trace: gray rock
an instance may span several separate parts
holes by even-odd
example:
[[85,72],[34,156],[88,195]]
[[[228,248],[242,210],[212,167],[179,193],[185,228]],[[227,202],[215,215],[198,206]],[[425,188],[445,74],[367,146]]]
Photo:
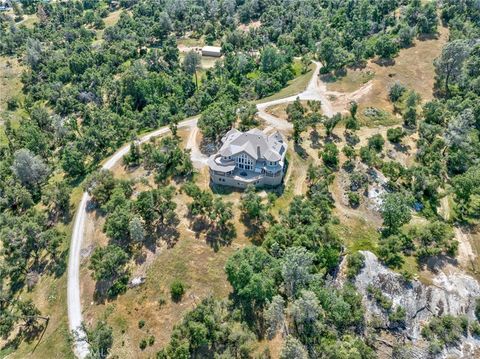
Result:
[[[388,317],[384,310],[377,305],[376,301],[368,295],[367,289],[369,285],[380,289],[384,295],[393,302],[393,308],[400,305],[406,309],[406,326],[402,333],[414,348],[418,343],[418,350],[425,345],[420,345],[421,339],[421,329],[432,317],[449,314],[454,316],[465,315],[471,320],[475,320],[475,301],[480,295],[480,284],[472,277],[461,272],[453,273],[448,275],[441,271],[433,276],[431,285],[426,285],[416,280],[407,281],[399,274],[382,265],[373,253],[364,250],[365,260],[365,266],[355,279],[354,284],[363,296],[368,318],[375,317],[382,318],[385,329],[389,326]],[[474,352],[480,349],[480,339],[469,336],[456,348],[449,348],[442,356],[460,358],[474,357]]]

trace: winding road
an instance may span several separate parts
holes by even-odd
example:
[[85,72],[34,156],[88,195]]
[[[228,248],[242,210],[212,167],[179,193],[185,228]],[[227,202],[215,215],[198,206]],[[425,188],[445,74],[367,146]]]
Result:
[[[74,221],[73,231],[71,239],[68,267],[67,300],[69,329],[75,333],[74,350],[77,357],[83,359],[89,354],[89,347],[83,327],[82,308],[80,288],[80,276],[81,252],[87,216],[87,205],[89,201],[89,194],[84,191]],[[308,84],[304,91],[296,95],[263,103],[257,105],[259,117],[263,119],[269,127],[281,130],[288,130],[292,128],[291,123],[267,113],[266,109],[271,106],[295,101],[297,97],[301,100],[320,100],[323,114],[330,117],[334,114],[333,106],[328,98],[328,94],[325,83],[319,80],[320,63],[314,62],[316,67]],[[184,120],[178,124],[178,128],[189,128],[191,132],[186,147],[192,150],[191,154],[193,162],[204,162],[205,158],[195,146],[195,140],[198,129],[197,124],[199,116]],[[130,149],[130,143],[121,148],[102,165],[102,169],[112,169]],[[166,126],[140,137],[139,143],[144,143],[155,137],[168,133],[170,128]]]

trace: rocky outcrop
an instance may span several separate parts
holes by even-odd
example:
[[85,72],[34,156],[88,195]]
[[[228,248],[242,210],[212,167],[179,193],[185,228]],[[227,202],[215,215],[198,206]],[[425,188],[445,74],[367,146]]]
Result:
[[[433,275],[432,285],[426,285],[416,280],[408,281],[404,279],[402,275],[394,272],[381,264],[373,253],[364,251],[365,261],[365,266],[355,278],[354,283],[359,292],[363,295],[368,317],[383,321],[382,326],[391,331],[398,331],[410,345],[419,349],[416,354],[425,353],[425,343],[421,343],[421,327],[433,317],[449,314],[456,316],[465,315],[471,320],[475,320],[475,301],[480,295],[480,285],[477,280],[461,272],[453,273],[448,275],[443,272]],[[390,323],[385,309],[381,308],[377,301],[369,292],[369,286],[380,289],[384,296],[393,302],[392,310],[401,305],[406,311],[405,328],[396,327]],[[461,344],[457,348],[448,348],[448,353],[443,353],[451,357],[473,357],[475,351],[480,349],[480,340],[469,336],[463,339]]]

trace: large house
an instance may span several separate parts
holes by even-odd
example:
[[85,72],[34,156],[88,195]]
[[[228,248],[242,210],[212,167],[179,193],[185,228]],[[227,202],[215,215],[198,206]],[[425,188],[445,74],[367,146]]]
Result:
[[231,129],[222,139],[222,145],[219,151],[210,157],[208,161],[210,172],[210,179],[212,183],[228,186],[243,188],[250,184],[257,187],[266,186],[276,186],[281,184],[285,171],[285,157],[287,149],[287,144],[279,132],[269,135],[257,129],[253,129],[246,132],[241,132],[235,129]]

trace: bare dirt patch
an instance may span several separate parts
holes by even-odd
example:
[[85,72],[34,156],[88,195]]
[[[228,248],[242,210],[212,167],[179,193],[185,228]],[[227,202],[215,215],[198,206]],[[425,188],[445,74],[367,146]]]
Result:
[[237,27],[239,30],[247,32],[251,30],[252,29],[257,29],[261,26],[261,22],[259,20],[257,21],[251,21],[250,23],[246,24],[241,24]]

